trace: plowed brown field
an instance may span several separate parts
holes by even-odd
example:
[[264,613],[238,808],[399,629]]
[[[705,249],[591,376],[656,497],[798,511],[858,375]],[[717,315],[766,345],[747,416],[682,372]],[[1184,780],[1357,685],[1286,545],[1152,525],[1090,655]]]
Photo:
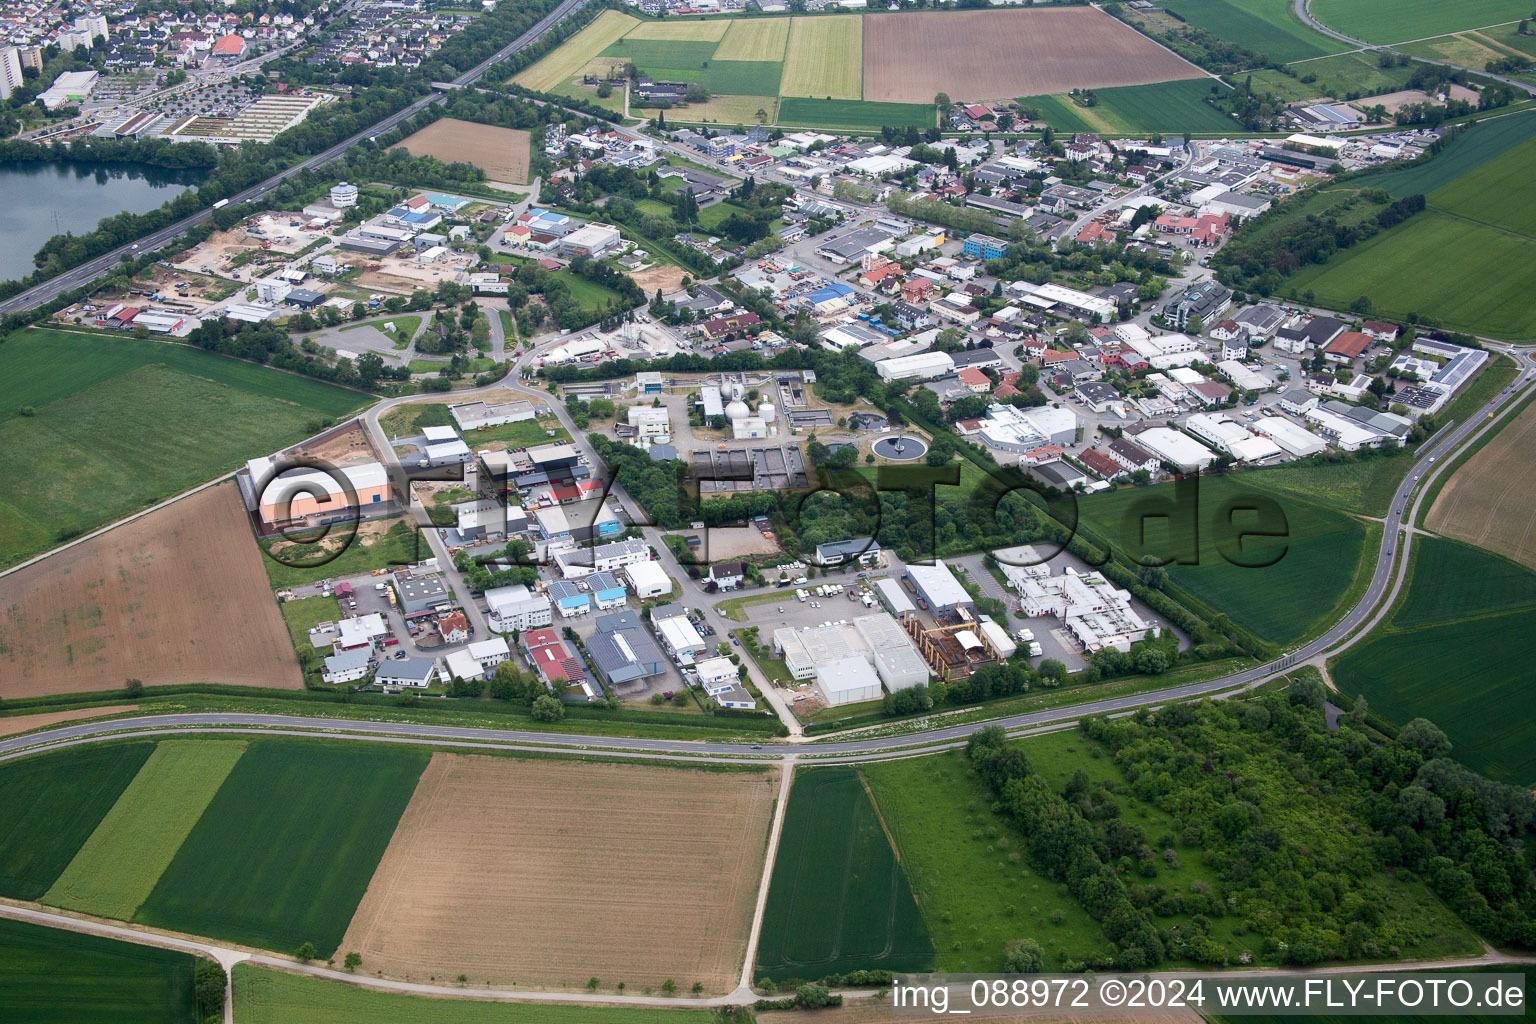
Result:
[[447,118],[443,118],[402,140],[399,145],[415,156],[432,156],[446,163],[462,162],[472,164],[484,170],[491,181],[519,184],[527,183],[530,137],[527,131],[497,127]]
[[1532,404],[1460,467],[1456,469],[1435,500],[1424,524],[1432,531],[1482,547],[1536,570],[1536,521],[1529,511],[1536,502],[1536,464],[1529,455],[1536,440],[1536,404]]
[[302,682],[295,655],[234,483],[226,483],[205,490],[0,579],[0,698],[116,689],[130,676],[150,685],[201,683],[297,688]]
[[739,981],[777,784],[773,772],[724,772],[578,761],[546,761],[437,753],[427,768],[340,946],[360,953],[366,970],[414,982],[468,975],[468,984],[580,990],[594,976],[608,989],[623,981],[631,993],[672,978],[684,992],[697,980],[711,993],[729,992]]
[[1056,9],[923,12],[864,16],[863,100],[932,104],[936,94],[945,91],[955,102],[1008,99],[1069,91],[1075,88],[1104,88],[1203,77],[1204,71],[1114,18],[1088,6]]

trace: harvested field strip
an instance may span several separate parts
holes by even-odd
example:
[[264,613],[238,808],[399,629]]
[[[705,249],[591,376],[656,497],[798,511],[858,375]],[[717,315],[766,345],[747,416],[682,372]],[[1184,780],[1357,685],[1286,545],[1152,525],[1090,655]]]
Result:
[[606,9],[595,20],[536,63],[515,76],[513,81],[522,86],[539,91],[549,91],[567,81],[612,44],[639,24],[638,19]]
[[670,18],[662,21],[643,22],[629,32],[625,38],[634,39],[711,41],[719,41],[731,27],[733,22],[721,19],[711,20],[683,20]]
[[360,952],[368,969],[411,982],[467,974],[471,983],[580,990],[592,975],[607,983],[656,984],[670,976],[683,988],[700,981],[709,993],[728,992],[739,981],[777,779],[773,772],[710,772],[697,769],[441,754],[435,754],[343,940],[345,950]]
[[714,1015],[707,1009],[672,1010],[640,1007],[596,1007],[547,1003],[516,1003],[420,997],[362,988],[344,983],[311,978],[239,963],[233,973],[235,1019],[242,1024],[380,1024],[384,1022],[408,1022],[412,1024],[711,1024]]
[[0,718],[0,737],[15,735],[59,724],[93,718],[103,717],[139,710],[139,705],[114,705],[104,707],[82,708],[70,710],[27,715],[18,715]]
[[225,483],[192,495],[0,579],[0,698],[28,697],[63,692],[95,692],[121,688],[126,677],[151,685],[213,683],[279,687],[301,686],[297,663],[275,603],[268,599],[268,578],[235,484]]
[[0,918],[0,1018],[8,1024],[195,1024],[197,1019],[193,999],[194,958],[189,954],[128,943]]
[[[886,102],[931,103],[936,93],[945,92],[957,100],[1006,100],[1014,97],[1068,92],[1075,88],[1097,89],[1210,77],[1198,67],[1116,19],[1088,6],[1032,10],[985,10],[917,12],[865,17],[863,47],[863,98]],[[794,32],[789,53],[795,58]],[[824,95],[816,90],[801,95]]]
[[97,916],[129,920],[150,892],[244,751],[244,742],[216,740],[173,740],[161,742],[41,902]]
[[1454,473],[1434,501],[1425,523],[1428,529],[1499,553],[1529,568],[1536,569],[1536,531],[1529,511],[1536,503],[1536,469],[1529,455],[1536,443],[1536,404],[1530,405]]
[[371,745],[284,740],[252,741],[134,918],[141,923],[286,952],[312,941],[322,958],[333,954],[428,760],[425,751]]
[[792,18],[780,94],[785,97],[809,97],[851,100],[861,99],[863,95],[863,17],[858,15],[831,16]]
[[[398,145],[414,155],[435,157],[445,163],[464,162],[482,168],[490,180],[526,185],[528,178],[530,136],[527,131],[497,127],[448,118],[443,118],[401,141]],[[414,334],[414,329],[408,326],[408,321],[420,319],[402,317],[395,321],[401,330]]]
[[794,780],[776,859],[759,942],[757,975],[778,979],[794,977],[813,979],[859,969],[923,970],[933,966],[934,947],[903,870],[856,768],[803,769]]
[[0,766],[0,895],[36,901],[58,878],[154,750],[151,742],[85,746]]
[[779,61],[784,59],[790,30],[790,19],[779,18],[770,20],[753,20],[735,19],[730,22],[729,30],[721,41],[714,54],[714,60]]

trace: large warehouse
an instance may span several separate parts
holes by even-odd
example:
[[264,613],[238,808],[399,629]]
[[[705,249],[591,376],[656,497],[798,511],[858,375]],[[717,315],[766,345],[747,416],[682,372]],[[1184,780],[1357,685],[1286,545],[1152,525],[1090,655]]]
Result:
[[1322,438],[1287,419],[1278,416],[1260,417],[1255,425],[1258,432],[1274,441],[1277,445],[1294,456],[1303,457],[1320,453],[1326,448],[1326,443]]
[[941,352],[923,352],[912,355],[887,359],[876,364],[876,369],[884,380],[932,379],[944,376],[954,370],[954,361],[949,355]]
[[1182,472],[1192,472],[1206,469],[1215,459],[1215,453],[1185,434],[1166,427],[1155,427],[1134,435],[1135,442],[1164,461],[1173,464]]
[[827,704],[833,706],[875,700],[881,697],[881,684],[875,670],[863,657],[849,656],[827,663],[819,675],[818,685]]
[[942,560],[936,560],[932,566],[913,564],[908,566],[907,574],[920,596],[935,616],[963,611],[974,613],[975,602]]

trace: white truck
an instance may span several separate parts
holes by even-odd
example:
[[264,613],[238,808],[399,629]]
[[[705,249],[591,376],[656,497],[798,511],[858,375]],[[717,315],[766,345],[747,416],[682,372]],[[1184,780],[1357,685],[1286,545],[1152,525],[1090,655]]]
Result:
[[797,600],[803,603],[808,600],[808,594],[806,590],[797,588],[796,593]]
[[1033,631],[1027,628],[1022,628],[1015,633],[1015,638],[1022,643],[1029,643],[1034,641],[1035,637]]
[[1043,653],[1043,646],[1038,642],[1030,642],[1028,648],[1030,657],[1040,657]]

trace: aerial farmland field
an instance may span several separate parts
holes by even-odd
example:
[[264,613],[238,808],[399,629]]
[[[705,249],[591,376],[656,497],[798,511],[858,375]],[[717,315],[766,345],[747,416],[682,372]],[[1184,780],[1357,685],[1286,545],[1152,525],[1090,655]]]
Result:
[[714,54],[714,60],[771,61],[782,61],[785,55],[791,21],[783,18],[767,20],[732,19]]
[[0,698],[121,689],[126,678],[140,679],[146,686],[203,683],[291,688],[301,686],[297,663],[275,604],[250,597],[270,593],[263,557],[253,540],[249,520],[233,482],[207,489],[0,578]]
[[[863,60],[865,100],[931,104],[936,93],[945,92],[956,100],[1001,100],[1015,97],[1066,92],[1074,88],[1103,88],[1209,77],[1197,67],[1118,20],[1089,7],[1051,9],[924,12],[870,15],[864,18]],[[795,95],[823,95],[820,89]],[[796,54],[791,36],[791,60]]]
[[536,63],[513,77],[516,84],[538,91],[551,91],[577,74],[604,50],[640,23],[637,19],[613,10],[604,10],[592,23],[586,26]]
[[134,919],[143,924],[287,952],[311,941],[322,956],[329,956],[337,946],[426,764],[428,754],[415,749],[295,740],[258,740],[251,743],[183,843]]
[[0,895],[34,901],[45,893],[65,869],[153,751],[151,742],[86,746],[0,765]]
[[197,1024],[193,991],[194,958],[188,953],[154,948],[0,918],[0,1016],[9,1024]]
[[1024,107],[1038,109],[1043,120],[1057,130],[1067,132],[1141,132],[1174,131],[1188,133],[1230,132],[1236,123],[1206,100],[1211,94],[1227,92],[1228,87],[1216,79],[1199,78],[1146,85],[1095,90],[1094,106],[1084,106],[1067,95],[1046,95],[1025,97],[1020,101]]
[[1395,43],[1518,20],[1532,14],[1529,0],[1457,0],[1451,4],[1443,0],[1313,0],[1311,10],[1314,17],[1329,28],[1369,43]]
[[1529,667],[1536,655],[1536,575],[1497,555],[1447,539],[1422,535],[1414,544],[1414,562],[1408,595],[1390,622],[1335,659],[1330,668],[1335,684],[1346,693],[1365,695],[1373,711],[1401,725],[1416,717],[1429,718],[1453,741],[1453,757],[1487,776],[1525,787],[1536,781],[1536,711],[1528,698]]
[[710,994],[728,992],[739,982],[778,778],[767,771],[714,771],[581,761],[531,760],[438,753],[434,755],[341,943],[390,978],[415,981],[467,974],[475,984],[580,990],[593,975],[607,984],[657,985],[670,976],[684,989],[699,981]]
[[1531,535],[1529,511],[1536,502],[1536,470],[1529,455],[1536,440],[1536,404],[1529,405],[1511,422],[1502,427],[1494,438],[1455,470],[1436,497],[1424,524],[1431,530],[1498,553],[1531,569],[1536,569],[1536,538]]
[[472,164],[482,169],[491,181],[526,185],[528,177],[530,135],[525,131],[443,118],[401,141],[398,145],[416,156],[430,156],[447,163],[461,162]]
[[320,420],[337,418],[370,400],[366,395],[307,378],[176,344],[100,334],[30,328],[11,334],[0,348],[0,378],[8,382],[7,401],[0,413],[0,567],[104,525],[318,431]]
[[[796,18],[792,20],[780,94],[784,97],[811,97],[824,99],[855,100],[863,98],[864,62],[862,58],[864,37],[864,21],[860,14]],[[932,94],[923,99],[932,103]]]
[[241,1024],[380,1024],[397,1021],[412,1024],[711,1024],[717,1018],[707,1009],[667,1009],[637,1006],[582,1006],[547,1002],[520,1003],[457,999],[445,1000],[367,989],[340,982],[310,978],[240,963],[233,972],[235,1020]]
[[935,947],[882,821],[855,768],[831,767],[797,771],[776,857],[758,951],[756,976],[813,979],[863,968],[915,972],[932,967]]
[[160,743],[63,873],[44,896],[42,902],[96,916],[129,920],[146,898],[246,748],[243,741],[215,740],[167,740]]
[[1344,44],[1306,26],[1293,14],[1291,0],[1167,0],[1160,5],[1187,23],[1206,30],[1217,37],[1263,54],[1275,61],[1290,62],[1337,52],[1346,48]]
[[785,125],[872,132],[886,126],[928,128],[936,124],[936,110],[932,105],[865,102],[856,100],[818,99],[785,96],[779,103],[779,122]]

